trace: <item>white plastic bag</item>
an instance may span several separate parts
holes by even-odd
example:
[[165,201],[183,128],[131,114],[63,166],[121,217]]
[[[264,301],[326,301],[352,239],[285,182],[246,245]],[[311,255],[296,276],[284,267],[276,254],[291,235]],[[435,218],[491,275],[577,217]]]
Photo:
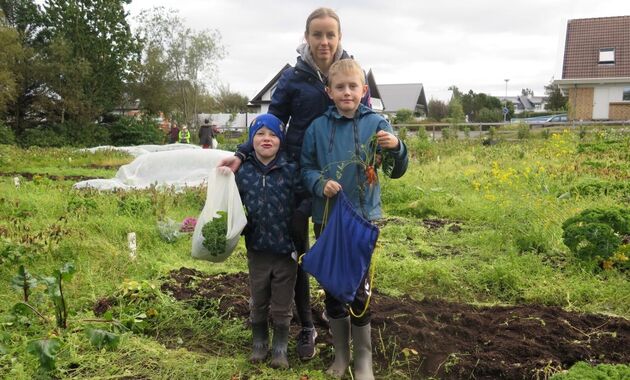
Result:
[[217,139],[215,138],[212,139],[212,143],[211,145],[212,149],[217,149],[219,144],[218,143]]
[[[216,168],[210,170],[208,177],[208,185],[206,201],[203,209],[198,219],[193,233],[192,242],[192,257],[198,259],[216,262],[224,261],[233,251],[238,243],[242,231],[247,224],[247,220],[235,180],[234,174],[230,172],[226,174],[219,173]],[[227,224],[226,247],[224,254],[212,255],[203,245],[202,227],[209,221],[219,216],[217,211],[225,211],[227,214]]]

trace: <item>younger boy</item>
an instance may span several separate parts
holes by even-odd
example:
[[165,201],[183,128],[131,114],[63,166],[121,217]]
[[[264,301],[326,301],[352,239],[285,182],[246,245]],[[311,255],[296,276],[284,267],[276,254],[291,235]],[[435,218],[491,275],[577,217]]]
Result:
[[236,181],[242,201],[246,209],[248,222],[244,232],[247,251],[251,299],[250,319],[252,324],[253,348],[250,361],[255,363],[264,361],[268,354],[268,316],[270,309],[273,323],[272,358],[270,366],[276,368],[288,368],[287,346],[297,268],[297,263],[292,256],[295,250],[290,233],[290,222],[294,211],[292,206],[295,193],[299,189],[300,179],[296,163],[287,161],[283,152],[279,150],[284,140],[283,123],[272,114],[264,114],[257,117],[250,126],[249,141],[254,150],[245,160],[236,175]]
[[[321,116],[313,121],[307,130],[304,138],[301,155],[301,172],[304,185],[313,195],[312,215],[317,238],[321,233],[325,205],[328,198],[334,204],[334,196],[343,189],[356,211],[369,221],[381,218],[380,184],[373,177],[373,168],[368,168],[362,163],[368,163],[378,153],[382,158],[384,154],[392,156],[394,163],[390,178],[399,178],[405,173],[408,163],[406,146],[393,134],[392,128],[386,120],[361,103],[361,99],[367,90],[362,69],[353,59],[343,59],[330,66],[326,91],[335,104]],[[354,379],[373,379],[370,316],[369,308],[359,317],[349,316],[348,306],[326,292],[325,307],[333,339],[335,358],[327,373],[338,378],[343,377],[350,361],[350,333],[354,348]],[[356,311],[364,311],[370,292],[367,273],[350,305]],[[377,146],[371,144],[374,135]]]

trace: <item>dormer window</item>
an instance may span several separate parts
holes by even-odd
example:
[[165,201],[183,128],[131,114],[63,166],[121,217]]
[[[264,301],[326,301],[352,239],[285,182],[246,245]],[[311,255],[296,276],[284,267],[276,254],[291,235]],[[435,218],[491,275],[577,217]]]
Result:
[[599,59],[598,63],[601,64],[614,64],[615,62],[615,49],[613,48],[603,48],[599,50]]

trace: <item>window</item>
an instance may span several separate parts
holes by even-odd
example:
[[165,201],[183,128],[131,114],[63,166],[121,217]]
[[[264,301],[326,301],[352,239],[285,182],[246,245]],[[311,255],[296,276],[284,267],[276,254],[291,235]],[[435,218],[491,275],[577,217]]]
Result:
[[615,49],[613,48],[603,48],[599,50],[599,59],[598,63],[601,64],[614,64],[615,62]]
[[630,101],[630,87],[625,87],[623,91],[623,95],[622,100],[625,101]]

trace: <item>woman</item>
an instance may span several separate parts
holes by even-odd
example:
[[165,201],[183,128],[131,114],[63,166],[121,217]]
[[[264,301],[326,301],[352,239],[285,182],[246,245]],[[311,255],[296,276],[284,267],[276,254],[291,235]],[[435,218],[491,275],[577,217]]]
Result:
[[[329,67],[336,61],[351,57],[340,45],[341,35],[339,16],[331,8],[318,8],[307,17],[304,35],[305,42],[297,48],[298,56],[295,66],[288,68],[282,73],[272,99],[268,112],[276,116],[288,126],[284,146],[289,159],[299,163],[304,133],[312,121],[334,104],[324,90]],[[317,336],[311,313],[309,279],[309,275],[298,266],[298,271],[294,298],[302,329],[298,336],[296,348],[300,359],[305,360],[311,359],[315,354],[315,340]],[[310,208],[297,209],[292,222],[294,244],[299,255],[308,250],[308,218],[310,212]],[[222,160],[218,166],[229,166],[235,173],[252,148],[244,143],[233,156]],[[369,91],[361,101],[369,106]],[[304,204],[301,199],[295,199],[295,205]]]

